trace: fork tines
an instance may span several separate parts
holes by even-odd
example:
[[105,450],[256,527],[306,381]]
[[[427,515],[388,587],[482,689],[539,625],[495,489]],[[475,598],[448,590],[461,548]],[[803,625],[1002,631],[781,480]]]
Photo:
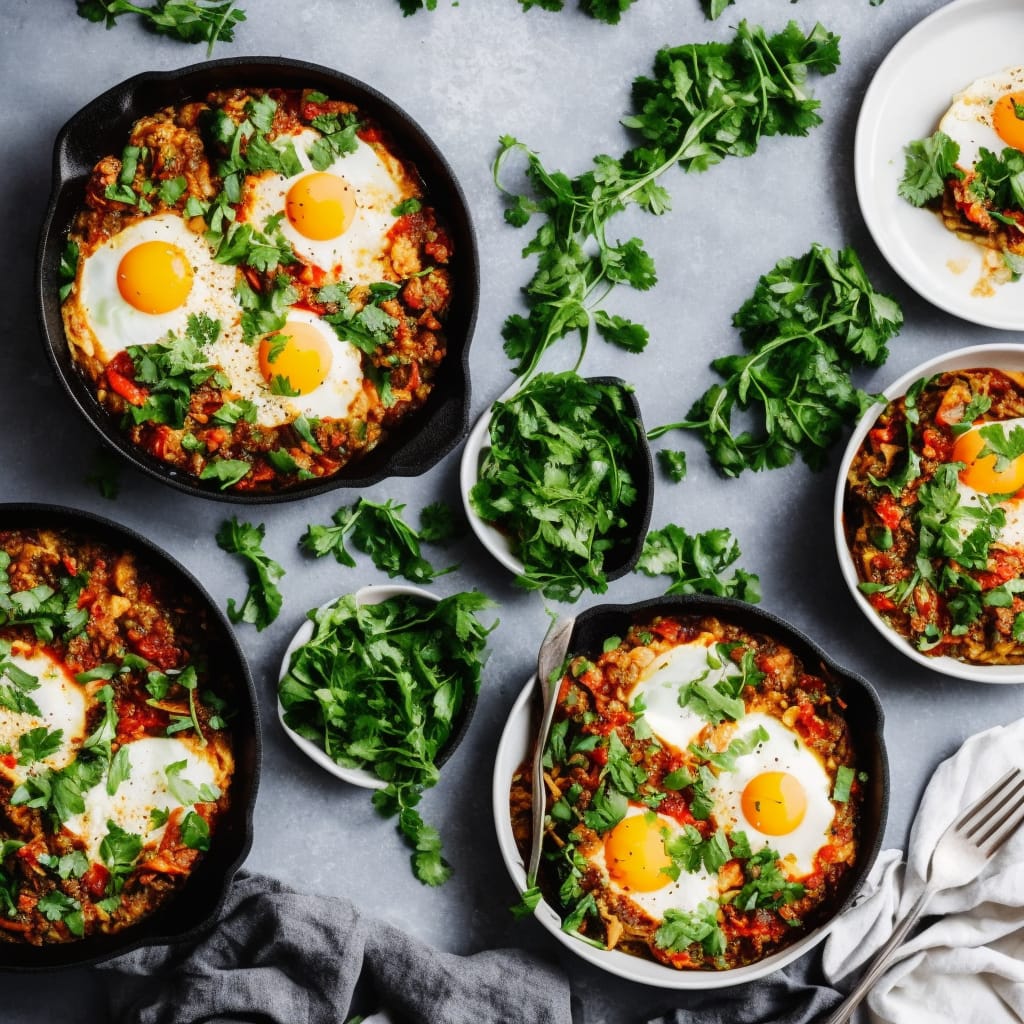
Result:
[[1024,820],[1024,771],[1015,767],[1010,770],[965,811],[956,824],[956,829],[990,858]]

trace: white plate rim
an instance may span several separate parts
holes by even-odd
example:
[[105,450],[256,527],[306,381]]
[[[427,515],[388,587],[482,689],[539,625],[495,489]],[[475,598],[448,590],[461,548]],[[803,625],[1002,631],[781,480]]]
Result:
[[[540,924],[569,950],[594,966],[624,979],[660,988],[679,990],[707,990],[731,987],[761,978],[792,962],[825,939],[835,924],[835,918],[807,934],[792,945],[754,964],[722,971],[682,971],[616,950],[598,950],[562,931],[561,920],[553,907],[541,898],[533,914]],[[512,831],[508,800],[512,775],[525,757],[529,739],[530,703],[536,684],[536,673],[527,681],[510,710],[497,747],[492,782],[492,805],[497,838],[502,860],[519,894],[526,890],[526,867],[517,849]]]
[[[1024,62],[1024,54],[1018,42],[1024,31],[1024,5],[1015,0],[954,0],[918,22],[896,43],[879,65],[865,93],[858,118],[854,144],[854,177],[858,202],[868,230],[885,259],[906,284],[933,305],[966,321],[1003,330],[1024,330],[1024,280],[995,287],[992,296],[970,294],[980,272],[983,248],[948,231],[933,212],[916,208],[895,194],[903,169],[903,147],[910,141],[930,136],[954,94],[979,77]],[[988,25],[992,21],[1020,21],[1020,32],[993,33]],[[952,261],[971,267],[956,275],[943,264]],[[920,258],[918,252],[934,257],[930,263]],[[918,117],[907,113],[908,104]]]
[[[277,701],[278,719],[285,733],[304,754],[329,773],[346,782],[363,788],[382,789],[388,784],[371,772],[364,769],[347,768],[336,763],[318,745],[295,732],[285,722],[285,710],[278,696]],[[438,596],[418,587],[404,584],[373,584],[362,587],[353,594],[358,605],[378,604],[393,597],[404,595],[414,596],[435,602],[441,600]],[[307,617],[292,638],[283,656],[278,676],[278,684],[287,673],[293,652],[312,637],[315,623]],[[341,595],[318,606],[318,611],[333,605],[347,595]]]
[[[833,518],[834,538],[840,569],[848,589],[868,620],[885,639],[903,654],[919,664],[946,675],[974,682],[1009,685],[1024,683],[1024,665],[1000,665],[986,666],[972,665],[946,656],[932,657],[918,652],[908,641],[887,625],[866,599],[858,587],[859,579],[846,541],[843,520],[843,512],[847,472],[862,442],[884,408],[886,403],[880,402],[872,406],[864,415],[853,431],[840,461],[833,501]],[[1024,371],[1024,346],[1006,342],[969,346],[936,356],[907,371],[882,392],[886,401],[901,397],[916,380],[947,370],[988,367]]]

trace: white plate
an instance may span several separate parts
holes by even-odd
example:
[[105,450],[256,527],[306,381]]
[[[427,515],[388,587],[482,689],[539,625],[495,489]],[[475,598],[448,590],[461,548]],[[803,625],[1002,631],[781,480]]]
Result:
[[[751,965],[718,972],[708,971],[682,971],[620,951],[595,948],[562,931],[560,915],[542,899],[534,912],[542,926],[576,955],[603,970],[626,979],[667,989],[692,990],[716,989],[741,984],[767,975],[798,958],[826,937],[834,922],[828,922],[785,949]],[[526,890],[526,869],[513,837],[509,805],[509,795],[512,777],[518,768],[527,758],[532,743],[531,720],[531,702],[536,682],[535,674],[520,693],[510,712],[497,749],[492,788],[492,804],[499,848],[506,867],[518,891]]]
[[[869,603],[859,588],[859,577],[846,541],[843,519],[845,487],[849,467],[862,443],[884,407],[880,402],[868,410],[853,432],[841,460],[834,497],[834,537],[841,570],[846,583],[856,602],[878,632],[903,654],[922,665],[946,675],[977,682],[1014,684],[1024,682],[1024,665],[972,665],[946,656],[936,657],[920,653],[907,640],[888,625]],[[1008,343],[967,347],[935,357],[909,371],[882,392],[887,400],[901,397],[916,380],[949,370],[990,367],[1006,370],[1024,372],[1024,347]]]
[[1024,280],[995,286],[992,295],[972,294],[983,270],[983,248],[948,231],[934,212],[914,207],[898,195],[897,187],[904,170],[904,146],[932,134],[954,95],[975,79],[1024,62],[1024,3],[1019,0],[956,0],[921,21],[896,44],[878,68],[863,101],[856,130],[854,168],[857,194],[864,220],[883,255],[905,282],[933,305],[969,321],[999,329],[1024,330]]
[[[322,747],[296,733],[285,723],[283,707],[279,699],[277,705],[279,719],[286,734],[304,754],[327,771],[350,784],[366,788],[383,789],[388,784],[368,770],[343,767],[328,756]],[[440,601],[437,596],[417,587],[406,585],[371,585],[362,588],[354,593],[357,604],[364,605],[378,604],[396,596],[407,595],[417,596],[430,601]],[[279,682],[287,673],[293,652],[312,637],[314,630],[314,622],[308,618],[294,636],[285,652],[279,674]],[[320,608],[327,608],[341,598],[326,603]]]

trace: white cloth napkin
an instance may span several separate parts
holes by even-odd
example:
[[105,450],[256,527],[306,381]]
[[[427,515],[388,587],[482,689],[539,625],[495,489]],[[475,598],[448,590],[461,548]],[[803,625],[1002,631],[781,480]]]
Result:
[[[868,1009],[855,1019],[889,1024],[989,1024],[1024,1021],[1024,831],[1014,834],[974,883],[936,893],[928,907],[923,929],[912,935],[867,998]],[[939,765],[927,787],[911,831],[906,865],[899,850],[882,851],[857,904],[840,919],[825,943],[823,969],[830,982],[847,991],[890,934],[898,912],[907,912],[921,891],[930,855],[939,836],[953,819],[1013,766],[1024,766],[1024,719],[971,736],[954,755]]]

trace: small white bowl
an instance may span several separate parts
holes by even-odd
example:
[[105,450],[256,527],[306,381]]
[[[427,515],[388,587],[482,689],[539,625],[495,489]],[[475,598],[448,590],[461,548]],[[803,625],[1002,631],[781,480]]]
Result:
[[[869,409],[853,431],[841,461],[834,496],[834,537],[842,575],[855,601],[868,620],[887,641],[903,654],[919,664],[946,675],[976,682],[1003,684],[1018,684],[1024,682],[1024,665],[974,665],[946,656],[929,656],[916,650],[912,644],[888,625],[869,603],[858,587],[860,580],[846,541],[843,511],[847,476],[851,464],[868,433],[872,429],[885,405],[881,402]],[[1024,373],[1024,347],[1019,344],[1000,343],[966,347],[932,358],[904,374],[883,392],[887,402],[903,396],[911,385],[919,379],[950,370],[990,367]]]
[[[668,989],[687,990],[710,990],[737,985],[766,976],[796,959],[826,937],[835,919],[829,921],[784,949],[754,964],[722,971],[682,971],[620,951],[595,948],[563,931],[560,917],[554,908],[542,899],[533,914],[541,925],[572,952],[593,965],[614,975],[636,982]],[[498,746],[492,785],[492,803],[499,847],[506,868],[520,893],[526,890],[526,868],[517,848],[512,829],[509,801],[511,781],[519,766],[527,759],[533,740],[531,705],[536,683],[535,674],[529,680],[512,707]]]
[[[285,732],[300,750],[321,767],[338,778],[353,785],[373,789],[384,789],[387,783],[368,770],[341,766],[328,756],[321,747],[292,730],[285,722],[283,706],[278,698],[277,708],[279,720]],[[397,584],[393,585],[368,585],[354,593],[357,604],[362,605],[378,604],[394,597],[405,595],[416,596],[435,603],[440,600],[436,595],[415,586]],[[294,636],[285,652],[279,674],[279,682],[287,674],[293,652],[313,636],[315,623],[307,618]],[[319,607],[325,608],[335,603],[335,599]]]

